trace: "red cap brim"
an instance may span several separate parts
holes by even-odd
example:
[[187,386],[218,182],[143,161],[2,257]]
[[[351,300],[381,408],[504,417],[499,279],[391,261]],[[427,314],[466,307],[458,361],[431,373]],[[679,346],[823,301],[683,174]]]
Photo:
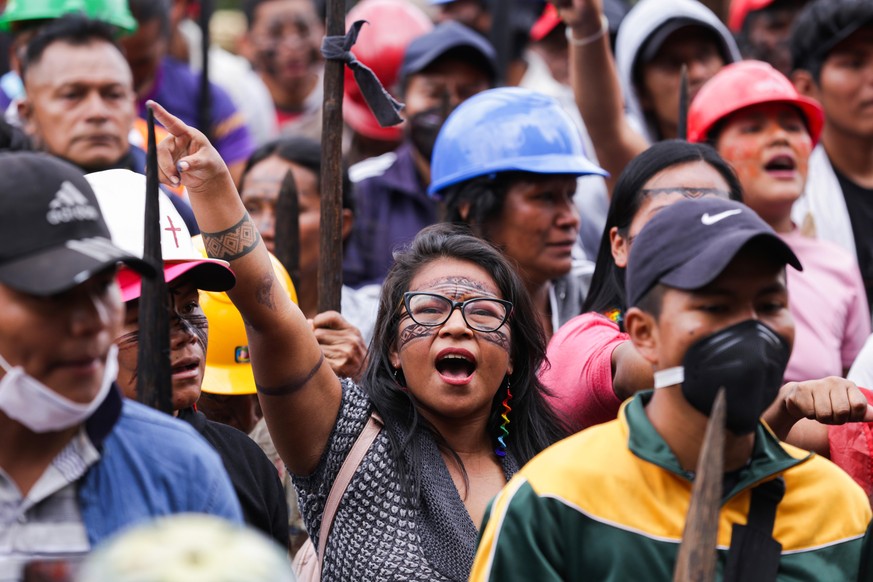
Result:
[[[168,283],[189,272],[193,275],[193,282],[197,289],[209,291],[226,291],[234,286],[236,278],[233,272],[224,261],[203,258],[198,260],[174,261],[168,261],[164,263],[164,279]],[[119,269],[118,280],[124,302],[139,298],[141,294],[141,278],[139,274],[126,268]]]

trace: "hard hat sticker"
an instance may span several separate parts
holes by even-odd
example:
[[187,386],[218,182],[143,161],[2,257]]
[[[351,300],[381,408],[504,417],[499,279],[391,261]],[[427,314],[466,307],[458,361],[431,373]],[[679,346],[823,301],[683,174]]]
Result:
[[234,358],[235,362],[241,364],[245,364],[250,363],[249,349],[247,345],[243,346],[237,346],[235,349],[235,354]]

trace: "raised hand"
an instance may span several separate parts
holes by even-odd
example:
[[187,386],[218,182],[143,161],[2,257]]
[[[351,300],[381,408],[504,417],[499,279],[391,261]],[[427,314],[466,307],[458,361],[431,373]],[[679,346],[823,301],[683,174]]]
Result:
[[764,419],[777,436],[784,439],[795,424],[802,419],[810,419],[826,425],[836,425],[851,422],[873,422],[873,407],[869,404],[863,392],[850,380],[833,376],[820,379],[801,382],[789,382],[781,388],[775,401],[764,414]]
[[829,377],[821,379],[803,382],[791,382],[781,388],[779,398],[788,414],[795,418],[809,418],[824,424],[843,424],[848,422],[873,421],[873,409],[860,389],[852,381],[838,377]]
[[359,380],[366,359],[367,347],[359,330],[348,322],[341,314],[335,311],[327,311],[316,315],[313,319],[309,320],[316,338],[325,356],[326,361],[337,376]]
[[573,30],[575,36],[582,38],[595,34],[601,25],[601,16],[603,13],[602,0],[552,0],[552,2],[558,10],[559,15],[566,25]]
[[233,181],[227,167],[215,148],[200,131],[187,125],[181,120],[170,113],[157,102],[151,100],[146,103],[154,111],[155,117],[167,130],[171,134],[158,144],[157,151],[159,174],[160,181],[175,187],[181,183],[190,192],[204,192],[217,186],[227,189],[228,183],[233,186]]

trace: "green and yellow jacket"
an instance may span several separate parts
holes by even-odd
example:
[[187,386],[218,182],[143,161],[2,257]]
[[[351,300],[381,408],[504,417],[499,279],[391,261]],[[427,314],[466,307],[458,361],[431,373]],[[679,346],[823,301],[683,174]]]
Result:
[[[693,474],[683,470],[668,446],[649,421],[643,409],[652,392],[646,392],[625,403],[617,420],[585,430],[548,448],[526,465],[492,502],[486,516],[470,581],[530,580],[671,581],[691,496]],[[746,524],[752,489],[761,482],[782,476],[785,481],[785,496],[777,507],[773,536],[782,546],[778,580],[840,581],[845,580],[873,580],[867,560],[873,558],[873,548],[865,534],[872,516],[867,497],[849,476],[824,458],[779,442],[764,424],[758,424],[752,458],[723,497],[718,530],[718,572],[720,576],[726,562],[733,524]]]

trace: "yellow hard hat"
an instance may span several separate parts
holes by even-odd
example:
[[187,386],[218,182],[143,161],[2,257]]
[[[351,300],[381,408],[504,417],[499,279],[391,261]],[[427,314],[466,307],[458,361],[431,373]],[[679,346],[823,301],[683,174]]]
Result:
[[[208,340],[204,378],[201,391],[212,394],[233,395],[255,394],[256,389],[249,356],[248,342],[242,317],[225,292],[200,291],[200,303],[208,322]],[[280,285],[294,303],[297,304],[297,295],[288,272],[274,255],[269,255]],[[194,246],[206,257],[201,237],[193,237]]]

